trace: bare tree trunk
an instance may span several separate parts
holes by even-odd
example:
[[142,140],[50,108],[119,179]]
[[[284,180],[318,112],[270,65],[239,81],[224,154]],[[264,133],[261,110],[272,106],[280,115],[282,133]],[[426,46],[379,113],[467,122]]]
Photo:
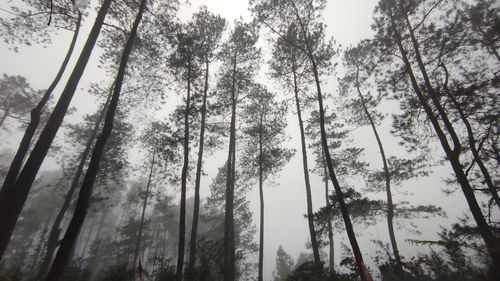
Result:
[[[332,276],[335,272],[334,253],[334,242],[333,235],[332,218],[329,212],[328,211],[327,220],[328,235],[329,243],[329,271]],[[330,202],[329,198],[328,181],[328,173],[326,164],[326,160],[323,165],[324,171],[323,170],[324,175],[325,189],[325,200],[326,206],[329,206]],[[325,157],[324,154],[324,150],[323,153],[323,157]]]
[[154,170],[156,151],[156,142],[154,147],[153,152],[151,164],[145,191],[142,209],[141,217],[136,242],[133,260],[132,268],[136,267],[137,260],[139,253],[141,241],[142,233],[144,225],[145,213],[148,201],[149,193],[151,185],[153,172]]
[[209,61],[207,58],[205,65],[206,65],[205,74],[205,83],[204,88],[202,105],[201,112],[201,122],[199,146],[196,174],[195,185],[194,201],[193,214],[191,234],[190,245],[189,258],[187,272],[188,270],[188,281],[191,281],[193,277],[192,275],[194,271],[196,262],[197,250],[197,231],[199,214],[200,198],[200,188],[202,167],[203,163],[204,141],[205,126],[206,116],[206,107],[208,90],[209,68]]
[[[30,117],[30,122],[27,127],[24,134],[17,151],[10,166],[2,187],[2,191],[0,193],[0,203],[2,199],[4,191],[12,187],[16,180],[21,168],[22,163],[25,158],[30,146],[39,124],[42,112],[53,91],[59,82],[67,66],[74,49],[79,32],[82,17],[81,13],[78,13],[78,18],[69,48],[56,76],[49,87],[45,92],[38,104],[31,110]],[[0,127],[1,127],[7,113],[7,111],[0,122]]]
[[[41,280],[46,276],[55,251],[58,245],[58,241],[61,230],[61,224],[65,215],[69,208],[75,191],[78,186],[83,170],[94,141],[97,135],[101,123],[104,117],[112,93],[110,93],[94,125],[94,127],[86,143],[85,148],[80,157],[80,161],[72,180],[71,185],[65,197],[63,204],[56,217],[52,225],[48,239],[46,252],[38,273],[38,279]],[[112,92],[113,87],[112,85],[111,90]]]
[[146,6],[146,0],[142,0],[139,9],[122,55],[115,82],[115,85],[112,98],[107,111],[102,131],[95,144],[89,165],[81,187],[74,214],[71,220],[48,274],[46,281],[58,281],[61,277],[63,271],[68,261],[69,255],[77,238],[86,215],[90,201],[96,176],[99,169],[99,165],[103,154],[106,143],[112,131],[113,121],[120,97],[121,89],[129,56],[131,52],[139,24]]
[[262,145],[263,147],[262,136],[262,132],[263,114],[261,114],[260,119],[259,142],[259,188],[260,210],[260,221],[259,250],[259,254],[258,277],[258,281],[263,281],[263,266],[264,244],[264,206],[263,183],[263,152]]
[[234,166],[235,143],[236,117],[236,64],[237,52],[235,51],[233,62],[233,67],[231,99],[232,102],[231,113],[230,138],[227,164],[226,196],[225,214],[224,237],[223,249],[224,257],[224,281],[235,281],[235,264],[234,229],[234,180],[235,178],[233,174],[235,173]]
[[300,100],[298,94],[299,91],[297,81],[297,76],[295,62],[295,57],[294,57],[292,73],[293,73],[294,89],[295,100],[298,120],[300,132],[301,144],[302,156],[303,168],[305,184],[306,191],[307,213],[307,217],[310,237],[311,241],[311,245],[313,252],[314,262],[316,267],[320,268],[322,263],[320,258],[319,249],[314,223],[312,200],[309,172],[308,165],[307,152],[304,127],[301,112]]
[[388,230],[391,244],[398,272],[403,272],[403,267],[397,244],[394,228],[393,220],[394,216],[394,206],[392,198],[391,185],[391,178],[386,157],[385,152],[374,121],[368,109],[364,98],[359,86],[359,69],[357,69],[356,74],[356,87],[359,98],[360,98],[363,109],[368,119],[373,132],[377,142],[381,156],[384,171],[387,202],[387,218]]
[[187,85],[187,91],[185,111],[184,122],[184,161],[182,169],[181,180],[181,195],[180,208],[179,231],[178,252],[177,263],[177,267],[176,271],[177,281],[183,281],[183,271],[185,251],[185,235],[186,213],[186,192],[187,178],[189,159],[189,124],[191,89],[191,58],[189,58]]
[[105,0],[102,5],[99,11],[94,24],[92,28],[78,60],[58,101],[49,119],[33,149],[18,178],[11,188],[6,187],[6,191],[2,198],[0,206],[0,222],[3,226],[0,229],[0,259],[2,258],[9,241],[18,218],[30,191],[34,180],[43,161],[60,126],[67,111],[69,105],[76,90],[79,81],[84,71],[100,31],[112,0]]

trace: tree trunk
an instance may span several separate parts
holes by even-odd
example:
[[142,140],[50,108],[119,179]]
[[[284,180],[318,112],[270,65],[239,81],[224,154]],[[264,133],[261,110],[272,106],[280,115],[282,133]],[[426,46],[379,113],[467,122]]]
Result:
[[236,80],[237,52],[235,51],[233,62],[233,67],[231,99],[232,102],[231,113],[230,138],[227,165],[226,196],[225,217],[223,251],[224,267],[224,281],[235,281],[235,266],[234,253],[235,249],[234,244],[234,182],[235,178],[233,174],[235,172],[234,168],[235,166],[233,162],[235,157],[235,146],[236,114]]
[[258,281],[263,281],[263,266],[264,244],[264,206],[263,183],[263,152],[262,145],[263,147],[262,138],[262,132],[263,114],[261,113],[260,119],[259,142],[259,187],[260,209],[260,224],[259,247],[259,254],[258,277]]
[[319,247],[315,230],[314,223],[313,209],[308,165],[307,152],[304,128],[299,97],[298,94],[299,91],[297,81],[297,76],[295,62],[295,57],[294,57],[292,73],[293,73],[294,89],[295,100],[298,120],[300,132],[301,144],[302,156],[303,168],[305,184],[306,192],[307,212],[307,216],[309,231],[315,266],[319,269],[322,265],[319,252]]
[[[328,235],[329,243],[329,271],[332,276],[335,272],[334,253],[334,242],[332,222],[332,218],[329,212],[328,211],[327,220]],[[325,193],[325,201],[327,208],[330,204],[329,200],[328,179],[328,173],[326,164],[326,160],[323,165],[324,171]],[[324,156],[324,150],[323,152],[323,158]]]
[[8,187],[2,199],[0,207],[0,220],[2,227],[0,230],[0,259],[2,258],[22,209],[29,193],[34,180],[43,161],[60,126],[67,111],[69,105],[76,90],[79,81],[84,71],[100,31],[112,0],[105,0],[102,4],[88,38],[83,48],[79,58],[69,78],[65,88],[62,93],[57,104],[33,149],[16,182],[14,183],[11,192]]
[[[317,92],[318,105],[320,116],[320,129],[322,146],[325,154],[326,162],[330,178],[333,184],[337,197],[340,209],[345,225],[346,230],[352,249],[361,279],[364,281],[371,281],[373,280],[366,267],[364,264],[363,259],[353,228],[349,215],[349,212],[345,203],[343,194],[341,188],[334,171],[333,165],[328,147],[325,125],[324,116],[323,98],[322,95],[319,75],[313,50],[308,41],[306,41],[307,53],[306,53],[311,63],[312,71],[314,76]],[[302,34],[307,38],[308,34],[302,21],[297,11],[296,12]],[[295,10],[296,8],[292,0]]]
[[141,216],[136,242],[133,260],[132,266],[132,270],[136,268],[137,259],[139,254],[142,234],[144,223],[145,213],[148,201],[148,198],[151,185],[152,177],[154,169],[156,152],[156,142],[154,147],[150,169],[148,179],[146,186]]
[[394,228],[393,220],[394,216],[394,205],[392,200],[391,183],[391,178],[388,166],[386,155],[374,121],[368,109],[364,98],[361,92],[359,84],[359,69],[357,69],[356,74],[356,86],[357,92],[362,104],[363,110],[367,117],[377,142],[380,152],[384,171],[387,202],[387,221],[389,234],[391,245],[396,263],[397,269],[399,272],[403,272],[403,267],[397,244]]
[[395,21],[393,16],[389,14],[391,22],[391,27],[408,75],[411,81],[412,86],[434,129],[457,178],[457,181],[461,187],[472,214],[487,248],[495,268],[500,268],[500,254],[499,252],[500,246],[498,242],[491,232],[487,223],[483,215],[472,188],[463,170],[457,154],[457,148],[451,149],[446,136],[441,127],[437,118],[434,114],[424,95],[420,89],[405,50],[402,44],[401,36],[396,27]]
[[[30,117],[30,122],[26,129],[15,156],[12,161],[2,187],[2,191],[0,193],[0,203],[3,197],[4,190],[11,189],[16,180],[22,165],[22,163],[25,158],[30,146],[39,124],[42,112],[53,91],[59,82],[66,68],[74,49],[79,32],[82,17],[81,13],[78,13],[78,18],[73,36],[69,48],[56,76],[49,87],[45,92],[38,104],[31,110]],[[0,128],[5,118],[5,114],[0,123]]]
[[199,146],[195,183],[194,200],[193,214],[191,234],[188,267],[187,269],[188,273],[188,281],[192,280],[196,262],[197,254],[197,231],[199,214],[200,198],[200,188],[202,167],[203,163],[204,141],[205,126],[206,114],[206,107],[208,90],[209,68],[209,61],[207,58],[206,62],[205,77],[205,83],[204,88],[202,105],[201,112],[201,122]]
[[79,233],[87,212],[91,197],[95,180],[106,143],[112,131],[114,116],[118,105],[124,76],[128,59],[133,47],[134,40],[136,36],[138,27],[142,17],[146,4],[146,0],[142,0],[139,9],[122,55],[115,82],[115,85],[112,98],[107,111],[102,131],[95,144],[87,171],[82,184],[74,213],[57,253],[46,279],[48,281],[58,281],[61,277],[64,268],[68,262],[68,258]]
[[[101,123],[105,115],[107,106],[111,97],[111,93],[110,93],[95,123],[91,134],[87,140],[84,150],[80,156],[80,160],[77,169],[73,178],[69,189],[65,197],[63,204],[56,217],[52,225],[48,239],[46,252],[38,273],[38,279],[41,280],[46,276],[55,251],[58,245],[58,241],[61,230],[61,224],[65,215],[69,208],[75,191],[78,186],[86,162],[94,141],[97,135]],[[114,89],[112,85],[111,90]]]
[[447,69],[443,62],[441,65],[445,71],[446,79],[444,86],[445,91],[448,97],[452,102],[466,128],[469,145],[475,161],[478,165],[483,176],[486,184],[490,193],[498,208],[500,209],[500,198],[498,194],[495,186],[489,172],[480,156],[478,149],[476,146],[476,140],[473,132],[472,127],[467,117],[463,111],[460,105],[456,99],[450,91],[447,85],[449,74]]
[[183,272],[185,249],[185,235],[186,213],[186,192],[187,178],[189,159],[189,124],[191,89],[191,62],[189,57],[187,77],[187,90],[185,111],[184,118],[184,158],[181,176],[181,195],[180,208],[179,231],[178,252],[177,263],[177,267],[176,271],[177,281],[182,281],[183,277]]

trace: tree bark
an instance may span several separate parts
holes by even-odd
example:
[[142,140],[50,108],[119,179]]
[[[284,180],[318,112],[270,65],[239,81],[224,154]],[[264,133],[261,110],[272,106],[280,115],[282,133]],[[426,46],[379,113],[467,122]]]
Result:
[[183,277],[183,271],[185,251],[185,235],[186,213],[186,192],[187,178],[189,159],[189,124],[191,89],[191,58],[189,58],[188,68],[187,75],[187,90],[185,111],[184,118],[184,158],[182,170],[181,175],[181,195],[180,208],[179,231],[178,252],[176,273],[178,281],[182,281]]
[[8,188],[3,197],[0,207],[0,222],[3,226],[0,230],[0,259],[2,258],[22,209],[29,193],[34,180],[43,161],[60,126],[67,111],[69,105],[76,90],[79,81],[84,71],[98,36],[112,0],[105,0],[102,5],[99,11],[94,24],[92,28],[78,60],[58,101],[46,125],[43,130],[19,176],[13,186],[10,192]]
[[304,177],[305,183],[306,192],[307,212],[307,216],[309,231],[315,266],[319,269],[322,265],[319,252],[319,245],[318,245],[316,233],[314,225],[314,221],[311,190],[307,156],[307,152],[304,127],[301,113],[301,109],[300,102],[298,94],[299,90],[298,88],[296,68],[295,61],[295,57],[293,57],[293,69],[292,69],[294,85],[294,91],[295,101],[300,132],[301,144],[302,157]]
[[260,210],[260,218],[259,253],[258,276],[258,281],[263,281],[263,266],[264,244],[264,206],[263,183],[263,151],[262,147],[263,145],[262,136],[263,130],[262,126],[263,120],[263,115],[261,112],[260,119],[259,142],[259,188]]
[[478,227],[480,233],[484,241],[489,253],[495,267],[500,269],[500,254],[499,252],[500,246],[498,242],[491,232],[487,223],[483,215],[472,188],[463,170],[457,154],[457,149],[459,148],[452,149],[443,130],[421,90],[414,74],[412,67],[402,43],[401,35],[400,34],[396,27],[395,21],[393,16],[389,15],[391,22],[391,27],[405,66],[406,67],[406,71],[411,81],[412,86],[434,129],[457,178],[457,181],[461,187],[474,219]]
[[223,247],[224,259],[224,281],[235,281],[235,261],[234,229],[234,180],[235,178],[233,174],[235,172],[234,168],[235,166],[233,162],[235,157],[235,146],[236,112],[236,80],[237,52],[235,51],[233,62],[232,89],[231,94],[231,102],[232,100],[231,113],[230,138],[227,165],[226,195],[225,216],[224,239]]
[[148,201],[148,198],[152,180],[152,177],[154,169],[156,152],[156,142],[154,147],[150,169],[146,186],[140,221],[139,228],[137,236],[134,254],[132,268],[135,269],[137,261],[139,254],[142,235],[144,225],[145,213]]
[[[65,197],[63,204],[56,217],[50,231],[47,244],[47,248],[38,273],[38,279],[41,280],[46,276],[55,251],[58,245],[58,241],[61,230],[61,224],[70,206],[74,194],[77,188],[86,162],[94,141],[97,135],[101,123],[105,115],[107,106],[111,97],[111,93],[110,93],[95,123],[91,134],[87,140],[84,150],[80,156],[80,160],[77,169],[73,178],[69,189]],[[111,90],[114,89],[112,85]]]
[[113,125],[113,121],[120,97],[121,89],[129,56],[131,52],[136,34],[146,6],[146,0],[142,0],[136,17],[125,47],[123,51],[115,82],[114,90],[106,115],[102,131],[95,144],[87,171],[82,184],[76,206],[75,211],[53,262],[46,279],[48,281],[56,281],[60,280],[63,270],[67,263],[69,255],[77,238],[86,215],[93,189],[95,180],[106,143],[111,133]]
[[[331,213],[328,213],[327,218],[328,237],[329,241],[329,271],[332,276],[335,272],[334,253],[334,239],[333,235],[332,218],[330,214]],[[325,200],[326,206],[329,206],[330,202],[329,201],[328,178],[328,173],[326,163],[326,159],[323,165],[324,170],[325,192]],[[323,152],[323,158],[324,156],[324,150]]]
[[192,280],[196,262],[197,254],[197,231],[199,214],[200,200],[200,190],[201,176],[203,161],[204,143],[204,139],[206,116],[206,107],[208,90],[209,68],[209,60],[207,59],[205,63],[206,67],[205,72],[205,80],[201,113],[201,122],[199,146],[196,174],[195,182],[194,201],[193,214],[191,234],[190,245],[189,258],[187,272],[188,270],[188,281]]
[[357,92],[362,104],[363,110],[369,122],[377,142],[383,164],[384,173],[385,181],[385,186],[387,202],[387,219],[388,229],[390,240],[397,269],[399,272],[403,272],[403,267],[401,259],[399,252],[396,238],[394,229],[394,225],[393,221],[394,217],[394,206],[392,198],[391,185],[391,178],[388,166],[388,164],[384,149],[374,121],[368,109],[364,98],[361,92],[359,84],[359,68],[356,71],[356,86]]

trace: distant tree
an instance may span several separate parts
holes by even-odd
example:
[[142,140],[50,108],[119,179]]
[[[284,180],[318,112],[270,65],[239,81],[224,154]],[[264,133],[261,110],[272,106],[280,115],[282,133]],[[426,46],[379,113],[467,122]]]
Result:
[[281,245],[280,245],[276,253],[276,264],[275,269],[273,272],[273,281],[286,281],[289,275],[291,274],[293,270],[294,264],[293,258],[284,251]]
[[17,119],[22,124],[26,122],[29,114],[29,109],[35,105],[40,95],[38,91],[33,90],[24,77],[20,76],[10,76],[4,73],[2,79],[0,79],[0,91],[1,95],[0,100],[0,110],[2,111],[0,119],[0,128],[6,129],[2,127],[7,117]]

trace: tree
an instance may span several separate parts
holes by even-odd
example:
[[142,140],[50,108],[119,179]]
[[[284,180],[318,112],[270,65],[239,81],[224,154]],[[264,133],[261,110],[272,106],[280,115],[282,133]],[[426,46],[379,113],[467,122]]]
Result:
[[306,193],[307,213],[308,225],[314,260],[317,265],[321,264],[319,252],[319,245],[317,240],[313,217],[313,211],[311,189],[308,162],[307,148],[302,110],[311,106],[311,100],[306,97],[301,98],[301,93],[307,89],[307,84],[311,82],[307,74],[309,65],[307,59],[304,54],[296,51],[294,47],[289,45],[288,40],[293,42],[297,40],[297,35],[293,29],[289,29],[285,38],[278,38],[273,50],[273,59],[271,62],[272,76],[275,78],[280,78],[288,88],[292,90],[294,94],[295,108],[298,120],[301,143],[302,161]]
[[104,20],[112,0],[105,0],[100,9],[95,22],[78,60],[59,99],[30,155],[22,169],[16,182],[9,186],[3,186],[0,198],[0,220],[3,226],[0,232],[0,258],[2,257],[20,213],[23,207],[37,173],[60,126],[88,61],[91,53],[101,29]]
[[230,115],[231,113],[230,133],[227,162],[226,165],[227,170],[226,177],[226,198],[224,232],[224,281],[233,281],[236,277],[236,270],[234,222],[234,202],[236,155],[236,127],[237,107],[244,97],[243,95],[248,89],[251,78],[256,68],[256,64],[259,54],[259,50],[255,47],[258,37],[257,29],[251,24],[237,21],[229,37],[222,47],[221,56],[222,61],[221,72],[221,77],[217,86],[219,93],[220,104],[225,108],[231,108]]
[[291,274],[293,270],[294,264],[293,258],[284,251],[281,245],[280,245],[276,253],[276,266],[274,271],[273,272],[273,280],[276,281],[283,281],[287,280],[287,277]]
[[[460,156],[463,152],[460,137],[457,130],[457,126],[453,123],[450,115],[440,97],[442,93],[438,86],[432,81],[428,70],[432,66],[425,64],[423,55],[433,56],[436,50],[431,48],[423,54],[420,40],[417,36],[418,29],[425,24],[434,8],[438,6],[441,2],[425,3],[430,10],[422,16],[417,11],[424,3],[418,1],[406,4],[398,1],[380,1],[378,8],[379,16],[376,21],[377,38],[386,51],[390,52],[394,49],[399,53],[403,62],[403,68],[416,96],[416,101],[419,107],[423,109],[437,137],[454,172],[456,179],[464,194],[474,219],[480,230],[486,246],[494,263],[500,268],[500,255],[498,241],[492,233],[485,219],[473,189],[461,162]],[[413,24],[409,17],[414,17],[421,23]]]
[[207,110],[207,101],[209,86],[209,69],[210,65],[215,58],[216,52],[219,44],[220,38],[226,26],[226,21],[219,16],[216,16],[210,13],[204,5],[198,13],[194,14],[192,23],[194,31],[198,39],[195,44],[200,61],[205,64],[205,69],[203,93],[201,109],[201,118],[198,148],[198,156],[196,170],[194,204],[189,251],[189,258],[187,267],[188,277],[188,281],[192,278],[192,273],[195,267],[197,255],[197,242],[200,196],[200,188],[204,149],[205,133]]
[[245,171],[250,179],[254,178],[258,178],[260,206],[260,222],[258,280],[263,281],[264,235],[264,181],[278,172],[289,160],[293,155],[293,150],[282,147],[286,137],[285,133],[286,125],[285,117],[286,111],[285,104],[280,104],[275,101],[274,94],[270,92],[262,85],[256,84],[250,92],[248,97],[250,100],[243,113],[245,123],[243,131],[247,136],[245,152],[242,158],[242,163],[248,163],[244,167]]
[[139,7],[137,14],[128,39],[124,49],[114,87],[113,94],[108,107],[102,131],[98,138],[94,147],[86,174],[84,178],[73,216],[59,248],[46,280],[57,280],[59,279],[66,264],[70,253],[74,245],[85,217],[92,191],[94,183],[99,167],[105,146],[113,127],[113,120],[118,104],[121,91],[121,85],[124,78],[128,57],[132,50],[134,40],[146,6],[146,0],[142,0]]
[[[339,199],[339,203],[348,236],[362,280],[370,280],[372,279],[364,264],[363,259],[349,216],[349,212],[343,200],[342,191],[335,172],[329,150],[324,122],[325,114],[323,103],[323,95],[321,90],[320,73],[320,69],[327,70],[330,57],[332,56],[332,42],[325,43],[324,26],[319,20],[321,17],[320,13],[325,6],[326,1],[322,0],[301,2],[298,3],[293,0],[285,2],[271,0],[273,1],[255,1],[252,8],[257,15],[258,19],[281,37],[285,39],[283,31],[291,28],[297,35],[298,40],[286,42],[296,50],[303,53],[309,61],[310,65],[310,70],[315,83],[317,95],[318,108],[320,117],[320,128],[321,138],[329,175]],[[321,264],[316,263],[316,267],[320,272]],[[288,26],[283,27],[284,23],[292,23]],[[272,23],[278,25],[278,27],[271,27]]]
[[353,85],[358,95],[356,101],[361,106],[366,118],[356,118],[363,123],[367,119],[376,140],[382,161],[385,181],[385,186],[387,205],[387,222],[390,240],[397,269],[402,272],[403,268],[397,244],[393,221],[394,217],[394,207],[391,188],[391,177],[385,152],[382,142],[377,129],[378,115],[373,113],[373,108],[379,103],[370,96],[365,97],[361,91],[362,86],[370,76],[371,72],[374,67],[373,63],[369,59],[373,51],[373,47],[370,42],[365,41],[358,44],[356,47],[346,50],[344,57],[344,63],[349,69],[342,82]]

